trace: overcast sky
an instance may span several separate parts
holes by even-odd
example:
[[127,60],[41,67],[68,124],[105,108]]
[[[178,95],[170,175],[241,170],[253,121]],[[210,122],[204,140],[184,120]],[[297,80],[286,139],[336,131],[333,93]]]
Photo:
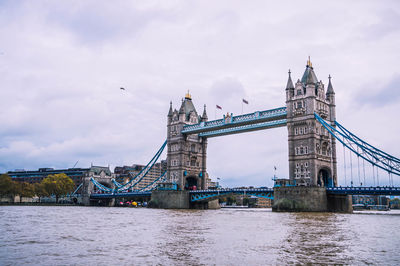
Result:
[[[201,114],[206,103],[209,118],[222,117],[222,111],[216,112],[215,104],[222,106],[224,112],[241,113],[241,99],[250,101],[243,112],[251,112],[285,106],[285,88],[289,68],[295,81],[302,77],[309,54],[318,78],[326,84],[330,73],[336,96],[338,121],[353,132],[372,144],[395,156],[400,158],[400,88],[400,1],[143,1],[28,1],[0,0],[0,172],[18,169],[34,170],[40,167],[70,168],[79,160],[77,167],[88,167],[92,164],[115,167],[120,165],[147,164],[166,138],[166,122],[170,100],[178,110],[182,98],[189,89],[197,110]],[[271,186],[276,165],[278,177],[288,177],[287,148],[287,128],[281,128],[209,139],[208,152],[208,172],[212,178],[220,177],[223,186],[239,186],[244,185]],[[344,185],[342,151],[339,147],[339,182]],[[382,183],[387,179],[387,175],[382,174]]]

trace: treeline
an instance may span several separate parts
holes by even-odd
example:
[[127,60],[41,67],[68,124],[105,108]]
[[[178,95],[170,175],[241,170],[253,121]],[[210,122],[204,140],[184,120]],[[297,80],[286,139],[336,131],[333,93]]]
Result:
[[50,175],[45,178],[39,183],[32,183],[13,181],[9,175],[5,174],[0,175],[0,197],[11,197],[20,196],[20,201],[22,201],[22,197],[32,197],[37,196],[40,202],[41,197],[46,197],[54,195],[56,198],[56,203],[58,203],[59,198],[69,193],[73,192],[74,186],[73,180],[63,173],[59,174]]

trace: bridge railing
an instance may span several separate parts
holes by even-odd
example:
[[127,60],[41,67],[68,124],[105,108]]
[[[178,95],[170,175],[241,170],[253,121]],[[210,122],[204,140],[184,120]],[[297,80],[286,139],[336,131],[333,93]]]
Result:
[[233,127],[237,126],[251,123],[252,124],[264,122],[273,120],[286,118],[287,112],[286,107],[282,107],[263,111],[257,111],[253,113],[229,117],[226,117],[223,119],[214,120],[205,122],[201,122],[197,124],[184,126],[182,133],[185,134],[193,134],[213,130],[224,128]]
[[328,188],[326,189],[328,194],[337,194],[358,195],[400,195],[400,187],[331,187],[333,188]]

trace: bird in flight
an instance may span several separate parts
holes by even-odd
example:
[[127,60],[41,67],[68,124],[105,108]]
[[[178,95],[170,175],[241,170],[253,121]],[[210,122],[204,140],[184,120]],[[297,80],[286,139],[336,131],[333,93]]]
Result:
[[126,89],[122,87],[119,89],[124,90]]

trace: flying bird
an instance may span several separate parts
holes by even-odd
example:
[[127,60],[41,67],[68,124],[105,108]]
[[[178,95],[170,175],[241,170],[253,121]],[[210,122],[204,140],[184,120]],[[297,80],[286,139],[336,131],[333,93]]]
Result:
[[126,89],[122,87],[119,89],[124,90]]

